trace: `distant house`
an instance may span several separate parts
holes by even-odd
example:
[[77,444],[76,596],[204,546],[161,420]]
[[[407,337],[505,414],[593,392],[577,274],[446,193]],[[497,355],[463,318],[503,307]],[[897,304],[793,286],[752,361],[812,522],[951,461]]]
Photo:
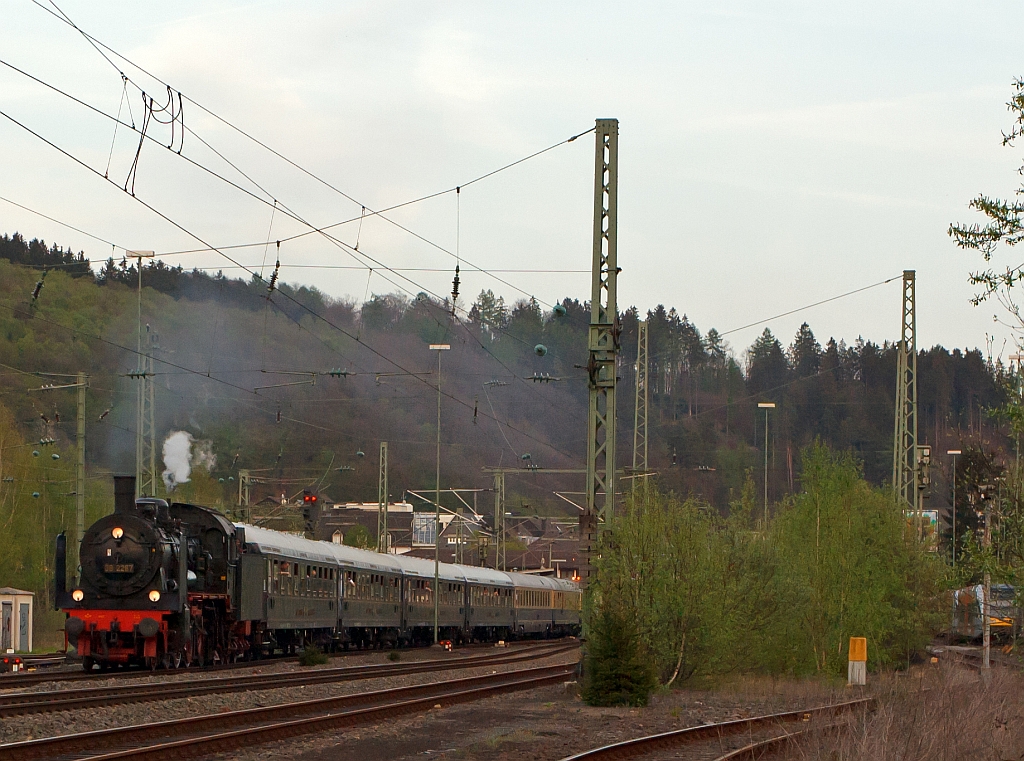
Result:
[[[345,536],[358,525],[366,530],[371,550],[375,547],[375,541],[378,529],[378,503],[363,503],[359,502],[331,503],[322,502],[316,509],[311,517],[312,528],[310,532],[314,539],[342,544]],[[390,553],[403,554],[413,548],[413,528],[414,516],[413,507],[409,502],[388,503],[387,510],[387,530]]]

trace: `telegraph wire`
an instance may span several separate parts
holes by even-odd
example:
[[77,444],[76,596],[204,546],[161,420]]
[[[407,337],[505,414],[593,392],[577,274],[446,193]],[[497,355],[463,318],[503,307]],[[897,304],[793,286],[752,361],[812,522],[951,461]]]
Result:
[[719,333],[720,337],[756,326],[818,306],[834,301],[901,279],[903,275],[899,275],[865,286],[810,304],[778,314],[768,318],[751,323]]
[[[841,299],[887,284],[896,280],[902,279],[902,274],[887,279],[806,305],[760,320],[735,328],[718,333],[719,338],[727,335],[770,322],[783,317],[798,313],[802,311]],[[671,350],[664,350],[653,355],[652,359],[663,359],[668,356]]]
[[[132,250],[73,225],[0,195],[0,200],[27,212],[79,233],[118,250],[125,251]],[[470,265],[469,272],[492,272],[522,274],[589,274],[591,270],[575,269],[519,268],[482,270]],[[296,264],[282,263],[281,267],[285,269],[366,270],[372,272],[373,268],[367,265],[342,265]],[[212,247],[199,248],[156,253],[158,258],[199,253],[214,252]],[[427,272],[431,273],[450,272],[449,268],[407,267],[388,268],[394,272]],[[203,267],[195,266],[189,269],[207,271],[233,269],[252,270],[256,265],[228,265]],[[270,234],[265,242],[225,245],[219,247],[220,251],[242,248],[268,247]],[[282,238],[283,243],[295,238]],[[53,268],[63,265],[44,265]]]
[[[112,347],[134,354],[143,356],[138,350],[124,346],[101,336],[83,331],[43,317],[38,314],[34,314],[33,319],[62,329],[74,334],[98,341]],[[183,366],[162,358],[153,357],[153,360],[197,376],[210,379],[249,394],[253,394],[251,390],[212,375]],[[0,301],[0,307],[16,314],[19,312],[20,308],[5,302]]]
[[[320,182],[331,188],[354,203],[359,203],[353,198],[334,186],[293,162],[264,144],[234,125],[228,122],[200,104],[188,99],[200,108],[242,134],[258,143],[265,148],[302,171],[306,173]],[[547,152],[563,144],[575,141],[579,137],[593,131],[593,127],[572,137],[529,155],[529,156],[519,159],[504,166],[462,184],[465,185],[470,185],[480,181],[523,162]],[[114,117],[106,113],[99,109],[92,106],[77,98],[66,93],[58,88],[48,84],[37,78],[6,62],[0,61],[1,63],[18,72],[49,88],[54,90],[98,113],[116,122],[121,123],[118,117]],[[222,176],[216,172],[193,160],[186,156],[182,156],[190,163],[199,168],[217,177],[228,184],[258,200],[265,203],[269,203],[264,199],[260,198],[251,192]],[[281,205],[293,219],[314,229],[309,232],[319,232],[334,243],[343,250],[352,249],[348,245],[332,236],[326,234],[322,229],[318,231],[313,225],[300,218],[283,204]],[[448,254],[454,256],[459,260],[459,254],[457,251],[455,254],[425,238],[417,233],[387,218],[380,215],[382,219],[384,219],[418,238],[423,241]],[[154,77],[166,87],[168,92],[168,105],[160,108],[165,111],[170,107],[171,114],[171,119],[167,122],[157,119],[160,123],[172,123],[172,134],[171,145],[167,148],[173,148],[173,123],[175,120],[175,116],[173,112],[173,101],[174,93],[169,85],[158,78]],[[266,193],[268,192],[225,157],[218,151],[211,146],[204,140],[197,135],[195,136],[205,145],[233,168],[245,177],[263,192]],[[67,155],[72,158],[75,158],[65,151],[36,133],[25,126],[5,113],[2,115],[31,132],[35,135]],[[134,177],[134,168],[137,164],[139,153],[141,150],[141,145],[148,136],[152,141],[157,142],[152,136],[147,135],[145,128],[141,131],[140,138],[140,146],[139,151],[136,152],[136,160],[129,175],[130,180]],[[512,288],[519,291],[523,294],[528,296],[532,295],[522,290],[505,280],[497,277],[489,272],[469,263],[484,274],[488,274]],[[64,20],[89,39],[91,44],[96,47],[95,43],[93,43],[93,39],[71,22],[69,18],[54,4],[54,6],[64,16]],[[186,230],[152,207],[144,203],[146,206],[169,222],[173,224],[187,234],[192,234]],[[358,247],[354,249],[354,254],[359,254],[372,261],[382,268],[387,269],[392,269],[382,263],[363,253],[358,251]],[[233,262],[238,266],[240,265],[215,247],[211,246],[197,237],[198,236],[191,235],[205,245],[209,246],[209,250],[213,250]],[[428,197],[434,197],[450,192],[453,190],[456,192],[457,198],[460,197],[460,192],[461,186],[456,186],[455,188],[433,194]],[[407,289],[403,288],[389,278],[381,275],[386,280],[396,287],[406,291],[411,294]],[[493,357],[507,370],[511,371],[510,368],[498,359],[491,351],[486,352]],[[399,275],[404,280],[408,281],[414,286],[422,288],[422,286],[409,278]],[[365,214],[366,209],[365,205],[361,205],[361,209],[360,222]],[[428,293],[430,293],[440,302],[445,301],[438,295],[428,290]],[[114,51],[111,51],[134,66],[135,64]],[[453,304],[452,308],[453,312],[453,317],[457,307],[455,303],[455,299],[453,299]],[[134,189],[134,182],[132,182],[132,190],[128,192],[135,198]],[[486,347],[477,338],[477,342],[487,351]],[[123,72],[118,69],[119,73],[123,78],[127,79]],[[80,161],[77,163],[81,163],[88,168],[95,172],[95,170]],[[277,200],[274,200],[274,206],[275,212],[278,205]],[[104,57],[113,65],[115,64],[104,54]],[[183,121],[182,123],[182,131],[186,129]],[[195,135],[194,131],[189,128],[187,130]],[[179,102],[182,96],[178,90]],[[178,155],[182,155],[181,150],[179,146]],[[139,87],[135,82],[131,82],[135,87]],[[109,179],[109,177],[105,174],[104,179]],[[419,200],[425,200],[427,197],[423,197],[422,199],[416,199]],[[127,191],[127,182],[126,180],[125,190]],[[378,214],[376,213],[371,210],[371,214]],[[413,203],[417,201],[415,200],[407,203]],[[288,296],[292,301],[296,301],[289,296]],[[134,124],[130,128],[134,130]],[[526,343],[520,339],[519,339],[521,343]],[[124,124],[127,128],[130,125]],[[143,71],[141,67],[136,67]],[[144,72],[152,76],[149,72]],[[147,113],[147,122],[148,120],[148,112]]]
[[129,250],[123,247],[109,241],[72,225],[61,221],[2,196],[0,196],[0,200],[17,207],[32,214],[36,215],[62,226],[75,231],[97,241],[101,242],[114,248],[125,251]]
[[[282,238],[281,242],[295,239],[309,234],[318,233],[338,248],[347,253],[358,262],[360,256],[377,265],[378,269],[388,270],[413,286],[433,296],[438,302],[442,302],[446,299],[443,297],[408,277],[401,275],[399,271],[392,268],[364,252],[359,251],[341,240],[327,233],[325,228],[317,228],[307,221],[300,217],[287,206],[274,199],[273,204],[275,211],[279,206],[285,214],[299,223],[311,228],[307,233],[303,233],[289,238]],[[1,64],[64,96],[102,116],[115,121],[132,130],[140,133],[140,141],[139,148],[136,152],[135,160],[129,173],[129,177],[122,189],[134,198],[134,182],[135,172],[143,143],[147,139],[164,147],[170,148],[172,146],[164,146],[155,138],[148,134],[145,125],[141,131],[137,130],[134,125],[129,125],[113,116],[92,105],[87,103],[44,81],[1,59],[0,64]],[[251,191],[241,186],[213,170],[185,155],[181,154],[180,150],[176,153],[187,162],[199,169],[213,176],[257,201],[269,205],[272,203],[260,197]],[[252,270],[246,267],[242,267],[238,262],[224,254],[222,248],[213,246],[200,239],[195,236],[189,235],[205,245],[205,251],[214,251],[235,264],[237,266],[253,274]],[[525,295],[535,298],[530,294],[500,278],[498,278],[489,271],[467,262],[477,271],[492,277]],[[412,291],[400,285],[382,274],[378,270],[378,275],[398,289],[407,293],[411,296],[414,295]],[[29,129],[6,114],[2,114],[9,119],[38,137],[45,140],[42,136]],[[532,155],[537,155],[566,142],[571,142],[580,136],[578,135],[541,151]],[[522,344],[529,345],[524,340],[510,334],[503,330],[499,331]],[[421,238],[432,245],[436,245],[411,230],[407,230],[411,234]],[[257,184],[258,188],[269,196],[270,195],[267,191]],[[55,145],[46,141],[54,147],[70,156],[67,152],[60,149]],[[485,176],[491,176],[501,170],[495,170]],[[105,180],[110,180],[109,176],[105,173],[103,176]],[[96,170],[91,167],[87,167],[92,171],[98,174]],[[473,182],[478,181],[483,177],[472,180],[469,184]],[[513,166],[517,163],[521,163],[521,161],[506,165]],[[128,189],[129,180],[131,183],[131,190]],[[452,254],[445,249],[441,249],[447,253]],[[252,181],[245,173],[242,174]],[[363,264],[364,268],[370,266]],[[581,135],[594,130],[589,130]],[[467,314],[466,309],[461,309]],[[537,300],[541,303],[547,303]]]
[[[258,145],[296,169],[355,204],[360,206],[364,215],[368,208],[371,215],[376,216],[453,258],[458,258],[453,252],[392,219],[384,216],[385,212],[455,192],[460,187],[467,187],[575,140],[594,131],[593,127],[468,181],[456,186],[419,197],[379,211],[374,211],[334,185],[271,147],[267,144],[193,99],[176,91],[180,97],[185,99],[215,119]],[[82,34],[97,50],[101,47],[170,90],[171,86],[159,77],[146,70],[123,55],[87,33],[76,25],[50,0],[51,4],[61,12],[59,16],[36,0],[32,0],[35,4]],[[534,297],[530,293],[478,266],[480,271],[527,297]],[[260,186],[203,140],[203,143],[258,187]],[[126,77],[123,71],[105,54],[100,52],[122,77]],[[354,220],[348,220],[305,233],[320,232]],[[188,131],[201,140],[192,129],[182,124],[182,129]],[[141,87],[129,78],[133,85],[141,91]]]
[[[120,190],[125,190],[94,168],[2,110],[0,115],[84,168]],[[239,263],[139,197],[129,193],[131,198],[174,227],[203,245],[209,247],[236,265],[241,266]],[[352,334],[311,309],[287,293],[279,290],[280,294],[311,315],[350,338],[356,340]],[[374,354],[400,370],[411,375],[422,382],[427,383],[393,359],[363,341],[357,341]],[[570,459],[572,456],[560,450],[552,444],[520,430],[522,435]],[[472,405],[446,392],[441,394],[468,409],[472,409]],[[249,390],[215,377],[217,381],[249,393]],[[185,367],[177,365],[166,360],[153,358],[182,370],[191,370]],[[118,348],[126,348],[95,335],[95,338]],[[203,377],[209,377],[198,371],[191,371]],[[16,311],[14,307],[3,305],[7,308]],[[136,350],[127,349],[133,353],[138,354]],[[61,325],[69,330],[75,330]]]

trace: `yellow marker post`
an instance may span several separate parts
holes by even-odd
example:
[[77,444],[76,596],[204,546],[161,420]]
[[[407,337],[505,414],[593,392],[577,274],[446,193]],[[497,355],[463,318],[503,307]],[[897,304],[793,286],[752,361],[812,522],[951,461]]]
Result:
[[863,637],[851,637],[849,645],[848,686],[862,686],[866,685],[867,640]]

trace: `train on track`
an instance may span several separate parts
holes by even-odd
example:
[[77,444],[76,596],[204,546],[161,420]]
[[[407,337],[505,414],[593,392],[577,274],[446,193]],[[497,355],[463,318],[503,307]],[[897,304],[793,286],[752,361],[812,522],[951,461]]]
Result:
[[953,596],[953,614],[950,632],[956,639],[977,640],[983,636],[984,622],[983,608],[987,613],[992,637],[1001,640],[1015,640],[1020,630],[1021,611],[1016,604],[1016,588],[1010,584],[990,584],[991,598],[986,605],[985,598],[985,585],[977,584],[954,591]]
[[292,652],[312,644],[325,650],[351,647],[392,647],[433,642],[436,598],[439,639],[457,642],[573,635],[579,633],[582,597],[578,585],[568,580],[441,563],[435,590],[434,561],[361,550],[243,524],[234,524],[212,508],[146,497],[135,499],[135,478],[115,477],[115,510],[86,529],[80,548],[80,576],[67,583],[65,537],[57,536],[55,595],[56,607],[66,612],[65,631],[68,644],[75,647],[86,668],[131,665],[172,667],[259,658],[279,651]]

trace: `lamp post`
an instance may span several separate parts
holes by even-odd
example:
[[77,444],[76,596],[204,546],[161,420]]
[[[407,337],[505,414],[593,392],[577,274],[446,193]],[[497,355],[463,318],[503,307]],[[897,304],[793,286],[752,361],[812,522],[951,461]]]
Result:
[[952,568],[955,572],[956,560],[956,501],[956,485],[955,481],[956,467],[956,457],[962,454],[962,450],[956,449],[947,451],[947,455],[953,456],[952,477]]
[[[990,653],[991,643],[991,622],[990,618],[991,612],[991,577],[988,568],[988,558],[986,558],[986,569],[983,577],[984,597],[981,612],[983,624],[983,656],[982,669],[986,671],[991,667]],[[988,492],[992,491],[994,487],[990,484],[979,485],[980,498],[984,505],[984,520],[983,547],[987,550],[991,547],[990,508],[991,496]]]
[[930,463],[931,451],[931,447],[927,445],[917,446],[917,483],[916,487],[917,529],[919,541],[924,541],[923,504],[924,492],[930,482],[928,471]]
[[437,414],[436,437],[436,470],[435,493],[435,536],[434,559],[434,580],[433,599],[434,607],[433,640],[436,645],[439,640],[439,631],[438,627],[439,613],[439,595],[440,591],[439,578],[440,515],[440,506],[439,502],[440,490],[440,453],[441,409],[441,351],[450,350],[450,344],[430,344],[429,349],[437,352],[438,363],[437,370]]
[[757,407],[765,409],[765,436],[764,459],[764,521],[765,531],[767,531],[768,517],[768,446],[769,442],[768,435],[768,422],[769,410],[776,408],[776,404],[772,402],[760,402]]

